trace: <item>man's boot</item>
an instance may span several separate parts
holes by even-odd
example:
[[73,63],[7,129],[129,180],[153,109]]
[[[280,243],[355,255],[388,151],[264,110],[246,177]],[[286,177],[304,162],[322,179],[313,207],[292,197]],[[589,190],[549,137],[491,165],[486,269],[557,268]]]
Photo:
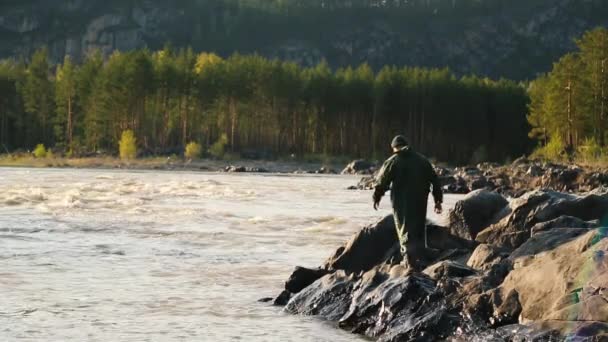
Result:
[[419,260],[407,254],[403,257],[402,265],[408,269],[408,273],[420,272],[422,270],[422,266]]

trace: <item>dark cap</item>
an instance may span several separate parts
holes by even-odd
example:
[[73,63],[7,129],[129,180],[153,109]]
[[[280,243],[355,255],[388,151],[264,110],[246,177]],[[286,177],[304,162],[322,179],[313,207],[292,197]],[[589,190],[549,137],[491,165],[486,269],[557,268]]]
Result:
[[407,140],[404,135],[398,135],[392,140],[391,147],[395,148],[399,148],[404,147],[408,145]]

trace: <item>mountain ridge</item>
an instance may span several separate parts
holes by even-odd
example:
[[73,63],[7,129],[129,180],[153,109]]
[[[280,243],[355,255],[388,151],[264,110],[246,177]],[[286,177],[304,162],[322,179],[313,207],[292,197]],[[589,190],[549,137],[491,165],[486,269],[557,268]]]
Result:
[[552,62],[565,53],[575,49],[574,41],[585,31],[598,26],[608,26],[608,3],[602,0],[516,1],[491,0],[481,1],[427,0],[423,1],[325,0],[254,1],[224,0],[173,1],[163,0],[106,1],[96,0],[28,0],[24,1],[5,1],[0,7],[0,58],[17,58],[30,55],[38,47],[47,46],[53,61],[60,62],[66,54],[79,59],[92,50],[100,50],[107,56],[115,50],[127,51],[140,48],[159,49],[168,43],[177,48],[191,47],[196,51],[210,51],[225,56],[235,53],[257,53],[266,57],[292,60],[304,65],[313,65],[325,60],[333,67],[337,67],[367,63],[377,70],[385,65],[433,67],[448,67],[458,74],[476,74],[495,78],[530,79],[550,69]]

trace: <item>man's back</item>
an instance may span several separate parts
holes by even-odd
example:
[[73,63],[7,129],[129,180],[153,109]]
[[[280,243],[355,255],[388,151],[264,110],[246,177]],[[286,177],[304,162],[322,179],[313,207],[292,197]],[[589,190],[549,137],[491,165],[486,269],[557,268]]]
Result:
[[427,197],[435,174],[431,164],[424,156],[408,148],[401,151],[395,154],[392,178],[393,188],[393,192],[399,192],[403,191],[413,197],[423,196]]
[[395,154],[385,162],[377,177],[377,186],[386,192],[392,182],[391,199],[396,200],[395,196],[409,199],[410,200],[425,200],[433,184],[433,194],[440,197],[441,191],[438,184],[436,174],[430,162],[425,157],[409,148],[405,148]]

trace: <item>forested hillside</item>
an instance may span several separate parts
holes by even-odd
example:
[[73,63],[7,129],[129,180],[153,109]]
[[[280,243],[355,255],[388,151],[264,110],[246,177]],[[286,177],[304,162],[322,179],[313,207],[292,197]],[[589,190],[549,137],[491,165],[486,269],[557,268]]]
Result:
[[129,51],[146,47],[154,51],[169,43],[178,49],[192,47],[195,52],[206,51],[214,52],[225,58],[235,52],[244,54],[257,53],[265,57],[292,60],[303,66],[314,66],[326,59],[331,68],[368,63],[376,71],[386,65],[449,68],[459,75],[472,74],[497,78],[502,77],[519,80],[533,78],[540,72],[548,71],[552,61],[575,48],[573,40],[585,31],[600,25],[608,26],[608,2],[604,0],[128,0],[5,0],[0,3],[0,57],[29,57],[40,47],[47,45],[51,62],[60,63],[66,54],[81,62],[89,51],[99,49],[107,58],[114,50]]
[[511,81],[495,81],[474,77],[458,78],[446,69],[430,69],[385,67],[376,73],[367,65],[333,71],[325,63],[309,68],[252,55],[235,55],[227,59],[206,53],[196,54],[187,49],[173,50],[168,48],[154,53],[144,50],[113,54],[105,64],[100,54],[93,54],[78,64],[68,58],[55,69],[49,62],[46,49],[36,51],[29,64],[10,62],[0,63],[0,140],[8,149],[32,148],[39,142],[72,155],[97,151],[115,152],[122,132],[126,130],[134,131],[142,151],[153,153],[181,153],[187,142],[196,141],[208,148],[218,141],[234,152],[249,150],[267,151],[275,156],[317,154],[381,158],[389,152],[389,143],[393,135],[404,132],[416,148],[439,160],[457,163],[486,160],[502,161],[510,157],[521,155],[528,148],[526,114],[528,99],[524,86]]

